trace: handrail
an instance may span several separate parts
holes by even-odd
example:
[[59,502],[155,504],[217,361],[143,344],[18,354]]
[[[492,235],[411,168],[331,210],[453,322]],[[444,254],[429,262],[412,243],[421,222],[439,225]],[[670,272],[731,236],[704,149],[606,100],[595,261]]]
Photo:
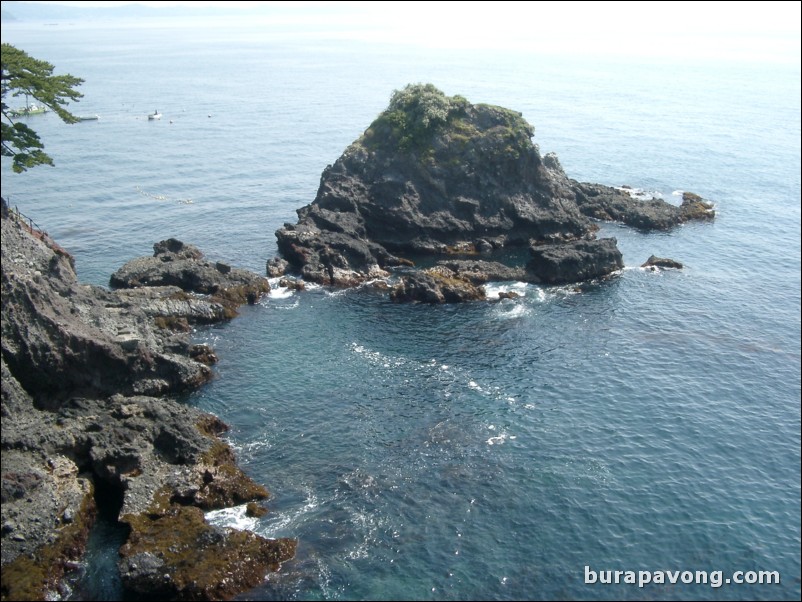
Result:
[[17,206],[12,207],[14,208],[9,207],[8,212],[9,216],[20,221],[27,222],[28,227],[32,231],[36,231],[42,234],[47,236],[47,232],[41,227],[31,218],[20,211]]

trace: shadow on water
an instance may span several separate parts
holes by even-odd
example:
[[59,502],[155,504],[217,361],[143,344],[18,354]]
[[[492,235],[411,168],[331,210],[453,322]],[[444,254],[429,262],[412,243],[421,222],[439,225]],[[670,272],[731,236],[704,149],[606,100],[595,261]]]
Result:
[[95,487],[95,499],[98,509],[97,520],[90,534],[82,570],[76,577],[72,593],[65,599],[70,600],[118,600],[133,599],[123,588],[117,564],[118,550],[126,541],[129,530],[127,526],[117,520],[122,506],[124,493],[122,489],[96,480]]

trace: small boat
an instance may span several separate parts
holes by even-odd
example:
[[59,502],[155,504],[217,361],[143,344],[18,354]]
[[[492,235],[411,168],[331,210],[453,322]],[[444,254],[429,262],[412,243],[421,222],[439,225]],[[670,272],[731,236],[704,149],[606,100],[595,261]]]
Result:
[[158,109],[151,114],[148,114],[148,120],[160,120],[162,116],[162,114],[158,112]]
[[99,120],[99,115],[89,115],[87,116],[78,116],[78,120],[81,121],[92,121]]
[[9,111],[9,115],[12,117],[19,117],[31,115],[42,114],[46,113],[50,110],[45,106],[39,106],[35,104],[29,104],[24,107]]

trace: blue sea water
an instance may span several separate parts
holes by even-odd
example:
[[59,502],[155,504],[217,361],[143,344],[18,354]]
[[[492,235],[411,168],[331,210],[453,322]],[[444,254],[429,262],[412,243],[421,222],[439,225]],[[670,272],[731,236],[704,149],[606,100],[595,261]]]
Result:
[[[542,55],[495,51],[455,51],[266,34],[258,27],[180,27],[164,21],[143,28],[115,24],[3,25],[3,40],[86,80],[75,113],[101,119],[67,126],[51,115],[29,117],[57,164],[14,175],[3,161],[2,194],[74,254],[82,281],[102,285],[127,259],[151,253],[153,242],[172,236],[199,245],[208,256],[258,271],[277,252],[274,231],[315,197],[320,175],[384,108],[392,91],[410,82],[432,82],[448,93],[519,110],[532,123],[542,152],[555,151],[571,178],[613,185],[629,184],[679,202],[677,191],[690,190],[716,202],[717,220],[650,235],[606,224],[600,234],[617,237],[627,266],[617,277],[582,289],[504,283],[524,295],[517,300],[443,307],[396,305],[373,291],[314,288],[303,293],[275,294],[228,324],[196,331],[196,339],[214,344],[220,357],[216,380],[185,401],[216,414],[232,426],[230,439],[245,470],[273,492],[269,515],[248,519],[241,508],[211,514],[211,521],[299,539],[298,557],[241,599],[800,599],[800,66],[656,60]],[[610,585],[584,583],[589,570],[706,571],[778,571],[780,585]],[[113,569],[116,549],[100,536],[79,597],[104,599],[122,596]],[[638,267],[651,253],[680,260],[685,270],[649,272]],[[158,108],[162,121],[145,119]]]

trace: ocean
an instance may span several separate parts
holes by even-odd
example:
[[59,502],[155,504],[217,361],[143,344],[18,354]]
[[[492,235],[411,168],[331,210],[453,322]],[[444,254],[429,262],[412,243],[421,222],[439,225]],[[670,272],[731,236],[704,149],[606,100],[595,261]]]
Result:
[[[486,50],[460,50],[266,34],[255,24],[235,28],[201,21],[190,27],[166,21],[135,27],[117,23],[3,24],[3,40],[86,81],[74,113],[100,119],[67,126],[51,114],[28,117],[57,165],[14,175],[3,158],[2,194],[75,256],[80,280],[105,287],[111,273],[132,257],[152,254],[152,243],[172,236],[199,246],[209,257],[264,273],[265,261],[278,253],[274,231],[314,199],[322,173],[385,107],[393,90],[412,82],[431,82],[447,93],[519,110],[534,127],[541,152],[555,151],[569,176],[582,181],[634,186],[679,204],[681,191],[692,191],[716,203],[717,219],[648,235],[614,224],[602,225],[600,236],[616,236],[627,266],[616,277],[581,288],[493,282],[493,290],[512,289],[523,295],[515,300],[447,306],[399,305],[370,290],[277,291],[227,325],[196,329],[195,339],[214,345],[220,358],[214,381],[184,400],[231,424],[229,438],[244,469],[273,493],[267,516],[251,520],[240,507],[210,514],[212,522],[299,539],[298,556],[241,599],[488,599],[799,600],[800,588],[800,69],[795,65],[656,59],[569,56]],[[74,599],[111,599],[125,596],[114,570],[119,534],[107,521],[95,533],[84,579],[75,586]],[[708,583],[678,583],[605,584],[605,571],[705,571]],[[652,253],[685,263],[683,271],[647,271],[639,267]],[[737,571],[757,579],[757,571],[779,572],[781,584],[735,584]]]

